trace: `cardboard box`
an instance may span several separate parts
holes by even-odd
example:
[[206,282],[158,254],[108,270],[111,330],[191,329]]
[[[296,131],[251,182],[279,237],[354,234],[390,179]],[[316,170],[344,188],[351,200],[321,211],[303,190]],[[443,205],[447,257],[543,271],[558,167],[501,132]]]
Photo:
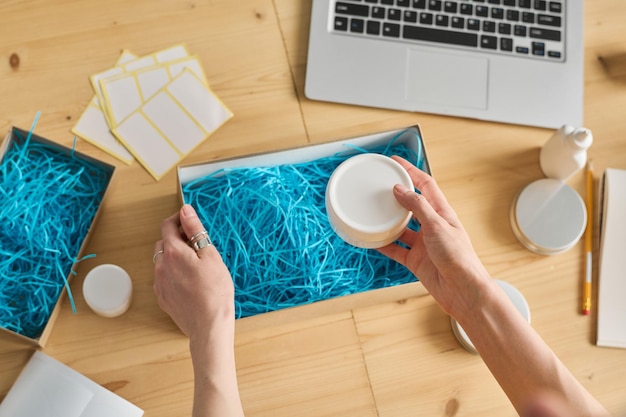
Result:
[[[98,171],[102,176],[103,189],[93,190],[99,197],[100,203],[92,217],[87,233],[82,239],[78,253],[71,255],[78,260],[85,256],[84,250],[101,210],[103,202],[114,174],[115,167],[60,145],[34,134],[28,140],[29,132],[13,127],[8,133],[0,147],[0,163],[4,163],[6,155],[14,145],[23,145],[29,140],[27,150],[32,145],[44,150],[48,149],[60,158],[77,158],[88,167]],[[43,347],[46,343],[59,312],[62,299],[67,291],[64,285],[46,321],[45,326],[39,335],[28,336],[2,326],[0,321],[0,337],[12,337],[32,345]],[[73,264],[65,279],[70,282],[74,266]],[[16,190],[20,190],[21,184],[10,184]],[[14,164],[7,164],[7,170],[15,169]],[[18,299],[13,307],[17,308],[21,307]],[[28,157],[23,162],[28,163]],[[52,212],[50,217],[54,217]],[[0,261],[4,261],[1,256]],[[1,292],[4,287],[0,287]],[[35,245],[39,242],[33,242]]]
[[[217,172],[223,169],[243,167],[268,167],[276,165],[304,163],[345,152],[355,148],[359,148],[368,150],[388,145],[393,141],[393,145],[402,145],[423,157],[423,170],[430,173],[430,169],[423,143],[423,139],[418,126],[413,126],[408,128],[389,131],[333,142],[297,148],[288,150],[217,161],[178,167],[178,194],[181,202],[184,203],[183,187],[191,182]],[[416,135],[419,141],[415,141]]]

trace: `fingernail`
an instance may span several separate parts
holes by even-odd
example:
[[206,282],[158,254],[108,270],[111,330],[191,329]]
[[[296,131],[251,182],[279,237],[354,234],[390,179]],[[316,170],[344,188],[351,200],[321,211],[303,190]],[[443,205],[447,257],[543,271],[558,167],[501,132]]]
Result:
[[196,215],[196,213],[194,209],[191,205],[187,204],[184,204],[181,211],[182,211],[182,215],[187,218],[192,217]]
[[398,193],[400,194],[404,194],[409,191],[410,191],[408,188],[401,184],[397,184],[394,186],[394,190]]

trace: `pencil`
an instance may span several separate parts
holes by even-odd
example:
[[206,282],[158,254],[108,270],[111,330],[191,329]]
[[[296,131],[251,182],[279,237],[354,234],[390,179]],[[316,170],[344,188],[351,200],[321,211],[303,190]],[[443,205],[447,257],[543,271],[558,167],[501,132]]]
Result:
[[592,271],[592,240],[593,218],[593,165],[591,160],[589,160],[586,169],[586,198],[587,220],[585,234],[584,248],[585,252],[585,279],[583,285],[582,314],[586,315],[590,315],[591,303]]

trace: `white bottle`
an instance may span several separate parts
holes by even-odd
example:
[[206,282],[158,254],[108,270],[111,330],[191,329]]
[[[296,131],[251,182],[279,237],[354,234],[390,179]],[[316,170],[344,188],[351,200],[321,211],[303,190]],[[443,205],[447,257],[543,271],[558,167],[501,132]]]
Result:
[[587,149],[591,146],[593,139],[591,131],[585,128],[575,128],[568,125],[564,125],[556,131],[544,145],[540,152],[540,165],[542,170],[546,177],[565,181],[585,166],[587,159]]

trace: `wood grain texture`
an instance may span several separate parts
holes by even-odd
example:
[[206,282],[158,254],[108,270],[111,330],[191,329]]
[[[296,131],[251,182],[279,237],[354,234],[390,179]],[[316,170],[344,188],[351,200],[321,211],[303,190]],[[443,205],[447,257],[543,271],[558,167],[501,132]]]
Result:
[[[492,275],[518,287],[530,304],[533,325],[583,384],[616,416],[626,416],[626,351],[594,347],[596,318],[578,315],[583,267],[582,242],[564,254],[547,257],[528,252],[515,238],[509,224],[509,208],[516,194],[526,185],[542,176],[538,161],[539,149],[552,133],[548,130],[425,114],[401,112],[310,101],[303,96],[311,1],[283,0],[188,0],[32,1],[0,1],[0,133],[14,125],[28,130],[37,111],[43,112],[36,130],[39,135],[70,147],[74,139],[69,131],[93,95],[88,77],[113,65],[123,48],[141,56],[182,42],[201,59],[210,87],[236,115],[182,162],[187,164],[302,146],[419,124],[423,132],[432,172],[464,223],[482,260]],[[480,359],[462,349],[452,334],[449,320],[418,283],[239,320],[236,329],[236,354],[242,399],[248,416],[347,416],[364,417],[514,415],[514,411]],[[178,208],[175,171],[156,183],[138,163],[126,166],[86,142],[78,140],[77,150],[117,166],[114,182],[87,251],[98,255],[79,264],[72,287],[78,310],[75,316],[66,300],[44,351],[146,410],[146,417],[188,415],[191,409],[193,380],[187,340],[156,304],[152,289],[152,246],[160,235],[160,221]],[[594,132],[595,141],[589,152],[598,176],[607,167],[626,169],[626,88],[625,1],[597,0],[585,2],[585,125]],[[113,319],[100,318],[89,310],[81,294],[82,279],[91,268],[102,263],[115,263],[126,269],[134,281],[133,305],[124,316]],[[5,395],[29,357],[31,349],[3,337],[0,341],[0,399]],[[582,175],[569,181],[579,192],[585,192]]]

